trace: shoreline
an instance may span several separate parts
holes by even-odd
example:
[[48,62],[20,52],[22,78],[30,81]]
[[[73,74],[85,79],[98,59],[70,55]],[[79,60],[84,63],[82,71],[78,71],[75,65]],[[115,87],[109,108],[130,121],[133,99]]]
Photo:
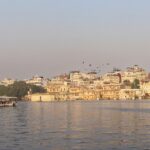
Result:
[[134,99],[120,100],[106,99],[103,99],[99,100],[61,100],[47,101],[36,101],[24,100],[18,101],[21,102],[25,102],[40,103],[44,103],[59,102],[76,102],[80,101],[85,102],[95,102],[106,101],[109,102],[107,101],[121,102],[119,101],[124,102],[128,101],[126,102],[133,101],[150,101],[150,99],[136,99],[132,100]]

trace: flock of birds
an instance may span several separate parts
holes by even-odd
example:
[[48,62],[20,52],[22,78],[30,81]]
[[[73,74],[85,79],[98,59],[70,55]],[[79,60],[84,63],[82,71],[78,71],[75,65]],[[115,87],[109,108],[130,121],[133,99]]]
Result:
[[89,62],[83,61],[82,60],[82,64],[84,68],[84,71],[89,71],[90,70],[92,72],[100,73],[101,72],[103,67],[110,66],[110,63],[106,63],[99,66],[96,66],[92,64],[87,63]]

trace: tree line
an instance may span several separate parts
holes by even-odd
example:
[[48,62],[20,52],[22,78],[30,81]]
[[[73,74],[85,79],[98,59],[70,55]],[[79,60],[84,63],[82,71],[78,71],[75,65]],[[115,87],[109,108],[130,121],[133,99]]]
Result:
[[16,98],[21,99],[26,95],[27,95],[30,90],[32,93],[43,93],[47,91],[43,88],[44,87],[29,84],[25,84],[27,83],[23,81],[17,81],[15,82],[14,83],[14,84],[6,86],[2,85],[0,85],[0,96],[5,96],[18,97]]

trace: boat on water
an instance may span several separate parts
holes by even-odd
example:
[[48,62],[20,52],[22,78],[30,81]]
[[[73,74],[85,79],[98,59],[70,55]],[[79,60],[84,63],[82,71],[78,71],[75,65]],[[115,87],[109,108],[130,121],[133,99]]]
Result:
[[16,106],[16,102],[17,98],[16,97],[12,97],[2,96],[0,98],[0,107],[15,107]]

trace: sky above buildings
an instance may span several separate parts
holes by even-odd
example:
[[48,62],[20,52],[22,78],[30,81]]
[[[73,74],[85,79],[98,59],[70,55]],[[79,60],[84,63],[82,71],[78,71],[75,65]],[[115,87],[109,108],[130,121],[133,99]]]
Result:
[[[99,67],[102,72],[111,71],[113,67],[124,68],[131,65],[138,64],[146,69],[150,72],[150,8],[150,0],[78,0],[1,0],[0,3],[0,78],[9,77],[21,79],[30,77],[36,74],[49,77],[72,70],[91,70]],[[90,68],[89,64],[93,64]],[[105,64],[110,63],[110,66]]]

